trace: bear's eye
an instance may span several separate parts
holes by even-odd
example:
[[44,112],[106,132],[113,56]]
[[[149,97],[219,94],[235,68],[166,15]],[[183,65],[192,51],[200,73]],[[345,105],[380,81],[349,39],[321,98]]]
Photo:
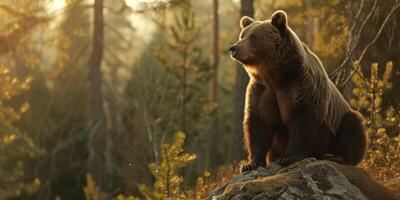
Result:
[[250,40],[256,40],[257,38],[257,36],[253,34],[251,35],[250,36]]

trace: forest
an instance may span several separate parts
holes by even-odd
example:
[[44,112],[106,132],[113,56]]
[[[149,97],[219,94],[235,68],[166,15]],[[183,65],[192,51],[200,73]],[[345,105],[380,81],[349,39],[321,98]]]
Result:
[[257,20],[267,20],[275,10],[283,10],[287,13],[289,25],[299,37],[321,60],[330,78],[354,110],[361,111],[367,122],[368,149],[364,160],[357,166],[364,169],[378,182],[396,180],[400,183],[400,0],[333,0],[329,1],[313,0],[47,0],[0,0],[0,199],[74,200],[79,199],[93,200],[110,199],[122,200],[151,199],[203,199],[220,184],[239,173],[240,166],[247,158],[243,146],[243,114],[246,88],[249,78],[243,67],[230,57],[228,48],[238,40],[240,29],[239,21],[242,16],[250,16]]

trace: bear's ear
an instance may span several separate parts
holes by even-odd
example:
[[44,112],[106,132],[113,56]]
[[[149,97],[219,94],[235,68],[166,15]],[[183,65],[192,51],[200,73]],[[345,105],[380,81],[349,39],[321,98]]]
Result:
[[245,16],[241,18],[240,21],[240,26],[242,29],[246,27],[255,21],[254,20],[254,19],[251,18],[247,16]]
[[271,19],[271,23],[275,26],[280,30],[284,30],[286,28],[287,24],[287,15],[284,11],[280,10],[273,12]]

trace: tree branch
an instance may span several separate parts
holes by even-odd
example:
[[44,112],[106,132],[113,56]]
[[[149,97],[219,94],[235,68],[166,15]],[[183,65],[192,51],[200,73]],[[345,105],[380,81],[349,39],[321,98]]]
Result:
[[[339,75],[342,70],[348,66],[349,65],[347,65],[351,58],[359,42],[362,33],[365,27],[365,26],[372,16],[372,15],[375,11],[377,7],[377,1],[379,0],[375,0],[373,5],[368,14],[366,18],[361,25],[354,40],[350,37],[350,43],[349,47],[346,52],[346,56],[341,64],[330,76],[332,79],[335,78],[335,83],[337,84],[341,78]],[[353,24],[351,28],[350,35],[352,37],[352,31],[355,31],[356,23],[357,25],[357,20],[361,13],[364,6],[364,1],[362,1],[360,7],[360,8],[353,22]],[[354,44],[352,45],[353,42],[351,40],[353,40]]]
[[364,56],[367,51],[377,40],[381,34],[383,30],[387,24],[390,18],[395,12],[399,7],[400,9],[400,3],[398,3],[394,5],[394,6],[386,16],[377,33],[371,42],[366,45],[358,59],[356,61],[358,64],[352,71],[351,73],[339,87],[340,89],[344,87],[355,73],[357,72],[361,65],[362,64],[360,64]]
[[117,29],[106,23],[104,24],[106,28],[110,29],[112,31],[119,37],[127,44],[130,49],[132,46],[131,42],[123,36],[124,35],[120,33]]
[[107,52],[117,60],[118,62],[126,67],[130,68],[130,66],[129,66],[124,62],[123,62],[121,58],[120,58],[112,51],[108,47],[104,46],[104,48],[106,51]]

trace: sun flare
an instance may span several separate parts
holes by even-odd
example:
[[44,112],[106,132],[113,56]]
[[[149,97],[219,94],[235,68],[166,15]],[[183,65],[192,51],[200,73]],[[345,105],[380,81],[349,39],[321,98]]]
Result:
[[66,3],[65,0],[54,0],[49,3],[51,5],[48,7],[51,7],[53,11],[54,10],[59,10],[65,7]]

